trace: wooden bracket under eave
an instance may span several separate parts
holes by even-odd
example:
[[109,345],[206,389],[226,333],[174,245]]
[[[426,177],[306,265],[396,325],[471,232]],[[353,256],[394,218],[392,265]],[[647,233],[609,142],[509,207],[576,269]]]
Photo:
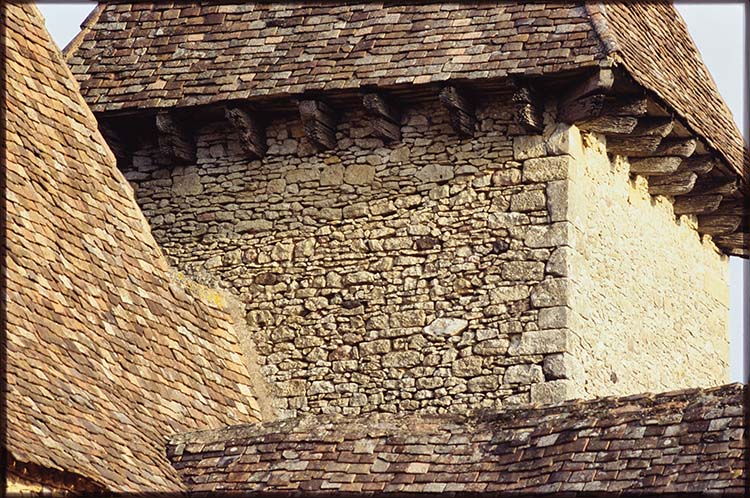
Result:
[[173,111],[164,110],[158,112],[156,116],[156,122],[159,150],[161,155],[163,156],[171,163],[179,165],[194,164],[196,161],[196,147],[194,138],[187,128],[180,120]]
[[391,99],[386,98],[381,93],[368,93],[363,96],[363,105],[371,119],[371,125],[375,134],[387,143],[393,142],[397,142],[401,140],[401,114],[400,110]]
[[513,93],[512,100],[516,122],[523,126],[526,130],[536,132],[541,132],[544,126],[543,123],[544,100],[540,93],[528,82],[522,82],[518,80],[514,80],[512,85],[516,88]]
[[304,131],[308,139],[319,151],[331,149],[335,148],[337,144],[336,135],[336,119],[333,109],[325,103],[319,100],[311,100],[300,100],[299,107],[299,111]]
[[247,108],[239,104],[228,104],[224,106],[224,115],[229,124],[235,131],[238,137],[242,148],[246,156],[250,159],[260,159],[264,157],[267,151],[267,143],[265,133],[265,129],[259,118]]
[[439,95],[439,99],[448,112],[451,125],[455,132],[461,137],[472,137],[476,126],[476,119],[474,106],[470,99],[464,93],[454,86],[446,86],[441,91]]

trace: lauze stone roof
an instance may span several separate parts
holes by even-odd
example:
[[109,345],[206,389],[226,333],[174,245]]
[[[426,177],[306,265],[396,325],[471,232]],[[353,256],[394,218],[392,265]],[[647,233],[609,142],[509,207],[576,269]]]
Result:
[[585,401],[571,401],[544,407],[517,409],[465,418],[381,414],[355,419],[340,417],[317,417],[177,435],[171,439],[167,454],[191,491],[224,491],[367,492],[529,492],[697,492],[742,493],[747,475],[744,460],[743,415],[744,386],[736,384],[718,388]]
[[165,438],[171,433],[259,420],[247,376],[227,313],[168,278],[168,268],[133,197],[133,192],[116,167],[114,158],[96,128],[96,121],[78,92],[77,84],[45,29],[43,19],[33,4],[6,3],[5,107],[7,187],[7,414],[7,448],[12,462],[10,472],[25,477],[30,468],[76,475],[87,489],[104,488],[117,491],[176,490],[183,486],[164,454]]
[[449,81],[468,82],[511,76],[534,77],[604,64],[622,66],[635,80],[665,102],[748,180],[742,139],[679,15],[670,2],[602,3],[581,1],[577,2],[492,2],[462,3],[370,2],[337,4],[308,2],[288,3],[190,4],[167,2],[133,4],[108,2],[91,14],[78,38],[66,49],[68,62],[81,86],[84,97],[95,112],[189,106],[232,100],[293,96],[313,92],[413,86]]

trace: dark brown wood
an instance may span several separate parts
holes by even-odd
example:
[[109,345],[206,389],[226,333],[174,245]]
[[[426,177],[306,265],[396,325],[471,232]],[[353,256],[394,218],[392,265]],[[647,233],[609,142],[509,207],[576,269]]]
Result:
[[736,231],[739,227],[742,221],[742,216],[726,215],[717,215],[703,215],[698,217],[698,228],[699,232],[714,236],[719,235],[727,235]]
[[157,112],[156,119],[156,125],[158,133],[158,143],[160,152],[166,159],[175,164],[192,164],[196,162],[196,148],[194,138],[187,128],[173,112],[165,110]]
[[305,133],[309,141],[319,150],[328,150],[336,147],[336,121],[333,109],[323,102],[318,100],[304,100],[299,102],[299,112]]
[[530,131],[543,131],[543,122],[544,100],[532,87],[527,84],[520,84],[514,93],[512,99],[515,109],[516,121]]
[[604,113],[616,116],[633,116],[637,117],[644,116],[647,111],[647,100],[645,96],[639,95],[608,95],[604,104]]
[[750,215],[750,205],[748,205],[748,200],[730,197],[730,198],[725,197],[718,209],[722,214],[728,214],[740,216],[746,216]]
[[682,157],[675,157],[670,156],[666,157],[652,157],[632,159],[630,162],[630,170],[631,174],[636,174],[644,176],[652,176],[669,175],[677,170],[682,161]]
[[395,142],[400,141],[401,137],[400,125],[401,119],[401,115],[398,108],[390,101],[380,94],[374,93],[368,93],[363,96],[363,104],[368,114],[372,117],[371,124],[376,135],[380,137],[386,142]]
[[131,157],[131,153],[122,135],[117,131],[115,129],[113,125],[104,119],[98,119],[98,126],[99,130],[116,159],[118,166],[122,167],[130,162]]
[[677,156],[687,158],[693,154],[696,148],[697,141],[692,138],[687,139],[679,138],[670,138],[668,137],[663,139],[653,155],[660,156]]
[[576,100],[581,99],[590,95],[608,92],[612,87],[615,80],[613,71],[608,68],[600,68],[581,82],[574,84],[563,96],[560,100],[564,107]]
[[224,107],[225,116],[231,127],[236,131],[245,154],[251,159],[259,159],[265,156],[267,148],[264,126],[262,126],[257,117],[253,116],[249,110],[239,105],[228,105]]
[[578,127],[583,130],[593,132],[609,134],[627,135],[631,133],[638,123],[638,119],[634,117],[624,116],[616,116],[604,115],[602,116],[578,123]]
[[694,155],[684,160],[680,166],[679,171],[692,171],[699,175],[705,175],[714,169],[716,161],[712,156],[705,154],[701,155]]
[[450,122],[455,132],[460,136],[465,137],[472,137],[476,124],[476,118],[474,112],[474,107],[470,100],[461,92],[456,87],[450,86],[443,88],[439,95],[440,100],[449,112]]
[[666,117],[645,117],[639,119],[638,124],[632,132],[633,135],[640,136],[655,136],[666,137],[672,131],[674,124],[673,119]]
[[600,116],[604,108],[606,97],[604,94],[596,94],[569,101],[562,101],[558,103],[558,121],[573,124],[583,121],[592,119]]
[[697,179],[697,174],[690,172],[684,173],[677,173],[670,175],[660,176],[654,177],[649,179],[648,190],[651,195],[662,195],[675,196],[684,195],[690,192],[693,188]]
[[737,192],[739,187],[739,181],[736,179],[712,178],[702,178],[700,182],[696,186],[694,193],[697,194],[720,194],[726,197],[730,196]]
[[616,154],[626,156],[648,156],[657,149],[662,139],[657,136],[622,136],[615,135],[607,137],[607,152],[611,154]]
[[750,233],[743,231],[737,231],[731,234],[718,236],[714,238],[714,242],[722,249],[732,255],[743,257],[747,257],[750,256]]
[[720,195],[691,195],[687,196],[676,197],[673,206],[675,215],[692,214],[698,215],[712,213],[718,209],[723,197]]

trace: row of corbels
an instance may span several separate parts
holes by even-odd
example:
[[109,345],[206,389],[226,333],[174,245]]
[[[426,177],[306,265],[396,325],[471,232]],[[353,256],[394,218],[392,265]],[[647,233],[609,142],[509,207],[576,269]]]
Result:
[[717,245],[730,254],[748,256],[748,215],[744,212],[738,176],[694,136],[675,133],[677,126],[688,129],[673,116],[649,115],[649,108],[654,106],[648,96],[632,84],[617,83],[616,78],[624,78],[610,68],[601,68],[585,79],[573,85],[558,102],[557,117],[559,121],[577,125],[580,129],[606,135],[608,153],[628,157],[631,174],[646,177],[650,194],[672,196],[675,215],[697,215],[698,232],[712,236]]

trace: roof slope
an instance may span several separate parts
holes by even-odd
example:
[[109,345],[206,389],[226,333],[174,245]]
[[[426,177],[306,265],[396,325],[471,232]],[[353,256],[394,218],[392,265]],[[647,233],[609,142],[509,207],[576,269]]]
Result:
[[735,167],[746,182],[750,181],[748,166],[747,148],[727,106],[721,97],[716,86],[687,30],[687,26],[671,3],[667,1],[646,1],[642,2],[609,2],[589,9],[603,14],[604,22],[597,25],[610,55],[616,55],[638,83],[655,93],[675,109],[697,135],[704,137],[709,144],[725,156],[729,164]]
[[567,402],[551,406],[510,410],[469,419],[381,414],[355,420],[343,417],[311,418],[173,436],[167,453],[192,491],[230,490],[332,492],[492,492],[503,491],[548,492],[573,491],[616,492],[626,490],[645,492],[714,491],[741,493],[744,485],[743,395],[746,388],[738,384],[703,390],[694,389],[664,394]]
[[738,173],[747,157],[742,140],[676,9],[668,2],[616,2],[605,5],[583,0],[568,2],[494,2],[426,3],[410,1],[400,2],[368,2],[333,5],[328,2],[201,4],[167,2],[127,4],[110,2],[100,6],[68,49],[68,62],[80,84],[84,97],[95,112],[196,105],[236,99],[249,99],[300,94],[307,92],[441,82],[449,79],[472,80],[519,75],[541,75],[595,65],[612,57],[623,64],[637,81],[660,97],[726,158]]
[[595,64],[601,52],[598,39],[586,19],[584,6],[579,2],[522,3],[474,2],[449,3],[379,2],[333,4],[329,2],[245,3],[222,5],[167,2],[128,4],[107,3],[68,51],[68,62],[81,85],[83,95],[95,112],[132,108],[186,106],[226,100],[299,93],[307,91],[425,83],[457,78],[503,77],[512,74],[541,74]]
[[77,84],[45,28],[42,17],[33,4],[5,3],[7,56],[6,66],[7,240],[7,445],[12,457],[19,462],[78,474],[112,490],[176,490],[182,485],[164,455],[164,443],[169,433],[257,420],[248,379],[227,314],[218,307],[189,294],[181,284],[169,281],[167,266],[128,185],[115,166],[115,160],[96,128],[96,121],[79,94]]

